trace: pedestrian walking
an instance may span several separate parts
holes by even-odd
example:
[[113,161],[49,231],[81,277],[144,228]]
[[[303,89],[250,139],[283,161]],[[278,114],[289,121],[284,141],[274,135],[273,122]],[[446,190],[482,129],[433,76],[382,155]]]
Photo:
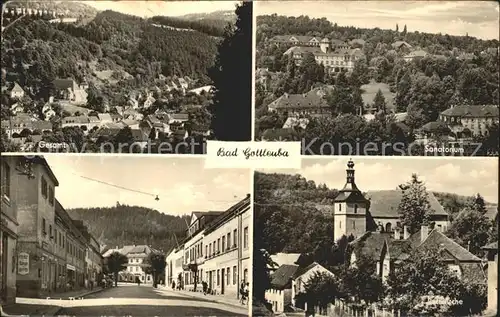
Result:
[[205,296],[207,293],[208,286],[206,282],[206,281],[202,281],[203,292]]
[[241,297],[240,302],[243,305],[245,305],[246,296],[245,291],[246,286],[245,282],[242,282],[240,286],[240,291],[239,289]]
[[172,290],[176,291],[174,290],[176,290],[176,285],[175,281],[172,281]]

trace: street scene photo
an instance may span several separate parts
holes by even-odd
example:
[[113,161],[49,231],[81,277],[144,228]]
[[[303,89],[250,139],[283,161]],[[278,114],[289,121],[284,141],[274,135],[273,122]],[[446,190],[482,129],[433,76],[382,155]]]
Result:
[[191,156],[181,158],[150,156],[65,156],[48,154],[44,156],[1,156],[1,285],[0,311],[3,316],[248,316],[248,300],[251,280],[251,227],[250,188],[251,172],[247,170],[219,169],[205,169],[203,159]]
[[498,163],[496,158],[398,158],[384,158],[370,159],[358,156],[351,159],[303,159],[301,170],[258,170],[254,176],[254,200],[253,289],[252,316],[360,316],[383,317],[418,316],[497,316],[498,220]]
[[499,5],[495,2],[471,1],[441,1],[437,2],[419,1],[258,1],[253,5],[256,17],[255,98],[255,139],[265,141],[303,141],[302,155],[341,155],[498,156],[499,90]]
[[201,154],[206,153],[206,140],[233,141],[251,141],[252,53],[252,3],[232,1],[37,1],[13,0],[2,6],[2,34],[1,135],[1,152],[43,152]]

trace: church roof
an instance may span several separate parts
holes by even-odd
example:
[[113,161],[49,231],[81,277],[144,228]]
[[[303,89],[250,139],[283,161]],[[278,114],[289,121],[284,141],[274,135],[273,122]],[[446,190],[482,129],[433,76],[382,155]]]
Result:
[[[370,207],[369,209],[371,216],[375,218],[380,217],[399,217],[398,208],[402,198],[402,190],[380,190],[378,191],[368,191],[366,196],[370,201]],[[434,212],[431,217],[434,216],[448,216],[448,214],[432,193],[428,191],[428,197],[430,205]]]

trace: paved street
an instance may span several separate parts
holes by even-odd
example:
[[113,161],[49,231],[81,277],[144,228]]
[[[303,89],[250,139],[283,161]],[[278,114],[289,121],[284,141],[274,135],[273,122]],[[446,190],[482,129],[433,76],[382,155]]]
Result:
[[57,316],[248,316],[246,307],[238,307],[208,300],[193,297],[165,289],[155,289],[147,285],[132,285],[122,284],[117,287],[108,289],[88,296],[83,299],[67,300],[26,299],[32,304],[56,305],[63,308],[57,312]]

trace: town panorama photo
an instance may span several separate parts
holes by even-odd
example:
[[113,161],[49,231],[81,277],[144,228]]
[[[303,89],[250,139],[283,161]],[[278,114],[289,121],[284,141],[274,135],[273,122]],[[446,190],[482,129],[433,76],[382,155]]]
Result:
[[232,141],[251,141],[252,4],[232,1],[52,1],[14,1],[2,5],[1,152],[36,152],[205,154],[207,140]]
[[256,18],[255,139],[266,141],[302,141],[302,155],[311,155],[498,155],[499,85],[499,8],[497,2],[449,1],[430,2],[416,1],[317,1],[311,2],[261,1],[254,4]]

